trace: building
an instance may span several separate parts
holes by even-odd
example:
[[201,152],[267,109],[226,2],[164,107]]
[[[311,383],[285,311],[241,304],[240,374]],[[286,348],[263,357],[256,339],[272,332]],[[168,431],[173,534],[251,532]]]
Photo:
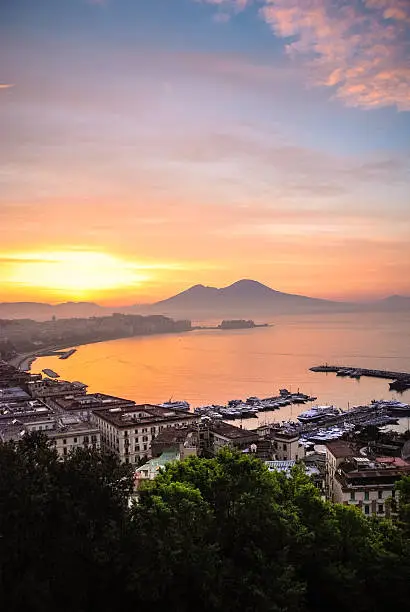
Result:
[[410,463],[398,457],[379,458],[373,461],[361,456],[346,459],[338,467],[334,478],[333,491],[333,501],[348,505],[353,505],[357,507],[367,516],[388,517],[395,514],[398,501],[398,494],[395,490],[395,483],[404,476],[410,474]]
[[161,455],[165,452],[174,452],[178,453],[181,460],[182,460],[189,456],[198,456],[199,444],[198,432],[199,430],[198,426],[188,426],[186,427],[172,427],[164,429],[156,435],[151,444],[151,452],[153,457],[157,457]]
[[220,449],[227,446],[241,450],[249,448],[251,444],[258,442],[258,436],[256,432],[237,427],[224,422],[211,422],[204,433],[204,450],[212,454],[217,454]]
[[151,457],[151,444],[154,438],[163,430],[170,427],[188,426],[197,423],[201,417],[193,414],[149,404],[139,405],[134,404],[130,406],[121,406],[109,407],[93,410],[91,414],[91,421],[101,432],[101,439],[102,447],[113,451],[119,455],[121,461],[127,463],[138,463],[142,457]]
[[89,420],[91,415],[92,410],[102,408],[131,407],[135,406],[135,401],[126,399],[101,393],[94,393],[92,394],[82,394],[76,395],[68,394],[60,396],[50,396],[45,399],[46,403],[58,414],[74,414],[85,420]]
[[150,480],[154,480],[160,470],[165,468],[169,462],[180,460],[180,454],[176,451],[168,451],[163,453],[158,457],[153,458],[135,470],[134,477],[135,488],[138,489],[144,481]]
[[34,398],[45,399],[70,395],[76,396],[79,395],[85,395],[87,387],[85,384],[77,381],[72,382],[60,380],[42,379],[28,381],[26,385],[29,394]]
[[300,436],[296,429],[284,427],[272,429],[268,435],[267,438],[271,440],[273,444],[273,450],[276,461],[301,461],[305,456],[305,448],[300,441]]
[[356,445],[343,440],[336,440],[326,444],[325,475],[325,494],[328,500],[334,501],[334,485],[336,472],[342,462],[359,454],[359,451]]
[[93,449],[100,449],[101,445],[101,434],[98,428],[87,422],[84,422],[75,417],[63,417],[57,420],[54,428],[46,433],[49,438],[56,449],[59,456],[64,457],[68,455],[73,450],[78,448]]

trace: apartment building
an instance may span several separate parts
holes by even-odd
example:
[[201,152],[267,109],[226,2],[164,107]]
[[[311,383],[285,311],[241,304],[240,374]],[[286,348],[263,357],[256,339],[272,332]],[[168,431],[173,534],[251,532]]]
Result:
[[359,455],[359,451],[358,446],[343,440],[336,440],[326,444],[325,476],[325,492],[327,499],[334,501],[334,489],[336,472],[342,462]]
[[365,457],[353,457],[343,462],[336,471],[333,490],[333,501],[348,505],[353,505],[359,508],[365,516],[375,515],[379,517],[389,517],[396,512],[398,500],[398,494],[395,490],[395,483],[404,476],[410,474],[410,463],[398,457],[377,458],[374,462]]
[[101,432],[101,443],[103,448],[111,450],[118,454],[122,462],[129,463],[137,463],[144,457],[151,457],[151,442],[164,428],[188,426],[198,422],[201,417],[193,414],[149,404],[135,405],[110,407],[93,410],[91,414],[91,421]]

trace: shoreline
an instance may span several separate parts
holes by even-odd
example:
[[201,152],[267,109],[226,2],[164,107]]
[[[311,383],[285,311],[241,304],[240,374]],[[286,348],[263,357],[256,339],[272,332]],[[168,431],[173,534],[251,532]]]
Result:
[[36,360],[37,358],[51,356],[59,356],[56,354],[54,355],[51,353],[63,350],[68,350],[74,348],[78,349],[78,347],[105,342],[108,342],[132,338],[175,334],[186,333],[194,330],[192,329],[186,330],[141,334],[137,334],[133,336],[123,336],[116,338],[109,338],[94,340],[90,340],[86,342],[70,343],[65,343],[42,348],[36,351],[32,351],[27,353],[21,353],[10,359],[6,362],[23,371],[30,371],[32,365]]

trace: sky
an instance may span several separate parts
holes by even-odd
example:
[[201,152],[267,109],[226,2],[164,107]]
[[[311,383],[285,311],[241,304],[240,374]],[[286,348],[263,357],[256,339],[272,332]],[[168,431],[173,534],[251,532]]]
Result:
[[41,301],[90,300],[105,304],[131,304],[160,300],[198,283],[222,287],[242,278],[253,278],[278,290],[323,298],[367,300],[394,294],[410,295],[410,2],[406,0],[57,0],[6,0],[0,3],[0,222],[0,301]]

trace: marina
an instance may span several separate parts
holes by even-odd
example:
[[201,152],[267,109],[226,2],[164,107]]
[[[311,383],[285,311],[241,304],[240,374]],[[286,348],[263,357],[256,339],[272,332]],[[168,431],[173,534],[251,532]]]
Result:
[[240,399],[233,399],[228,401],[227,405],[215,405],[215,404],[196,407],[193,412],[202,416],[207,416],[216,419],[230,420],[257,417],[259,412],[272,411],[294,404],[302,404],[316,400],[317,398],[300,392],[292,393],[286,389],[281,389],[278,396],[269,397],[261,399],[255,396],[250,396],[244,401]]

